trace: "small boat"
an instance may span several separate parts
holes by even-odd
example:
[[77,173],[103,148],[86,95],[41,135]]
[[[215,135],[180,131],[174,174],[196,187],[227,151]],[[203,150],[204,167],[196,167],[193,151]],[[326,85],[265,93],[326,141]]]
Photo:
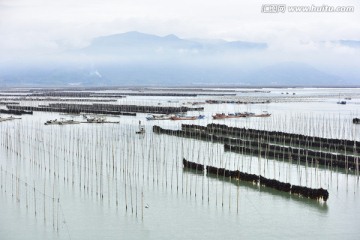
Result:
[[145,118],[150,121],[151,120],[170,120],[171,116],[169,115],[150,115]]
[[246,117],[256,117],[257,115],[255,113],[251,112],[243,112],[244,115],[246,115]]
[[252,112],[240,112],[228,114],[223,113],[219,114],[212,115],[213,119],[220,119],[233,118],[237,118],[254,117],[270,117],[271,115],[271,114],[265,111],[264,112],[260,114],[256,114]]
[[145,132],[145,126],[143,125],[141,125],[141,121],[139,121],[139,130],[135,132],[137,133],[135,134],[144,134]]
[[58,124],[59,121],[56,119],[52,120],[49,120],[44,123],[45,125]]
[[60,121],[56,119],[52,120],[49,120],[44,123],[46,125],[60,125],[75,124],[79,124],[80,122],[72,120],[60,120]]
[[98,117],[94,117],[92,118],[88,118],[86,119],[88,123],[105,123],[106,121],[106,119],[104,118]]
[[241,118],[249,116],[245,113],[234,113],[228,114],[222,113],[220,114],[218,113],[212,116],[214,120],[215,119],[219,119],[234,118]]
[[270,117],[271,115],[271,114],[265,111],[262,111],[264,112],[260,114],[256,114],[252,117]]
[[59,124],[59,125],[72,124],[79,124],[80,122],[72,120],[62,120],[64,121],[60,121]]
[[4,118],[0,117],[0,122],[13,120],[18,119],[22,119],[20,118],[16,118],[12,116]]
[[189,104],[193,105],[203,105],[207,103],[204,102],[193,102]]
[[339,93],[339,98],[337,104],[345,105],[347,102],[345,100],[341,100],[341,97]]
[[174,120],[191,120],[204,119],[205,117],[204,115],[194,116],[186,116],[177,115],[173,116],[169,119]]

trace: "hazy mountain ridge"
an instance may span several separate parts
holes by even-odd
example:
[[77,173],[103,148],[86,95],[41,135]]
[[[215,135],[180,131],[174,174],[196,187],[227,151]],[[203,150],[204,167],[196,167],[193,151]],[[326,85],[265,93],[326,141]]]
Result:
[[[336,85],[357,84],[360,79],[352,78],[344,78],[321,71],[308,64],[299,62],[262,62],[262,54],[266,55],[268,48],[267,43],[263,43],[236,41],[227,41],[220,39],[182,39],[174,35],[159,36],[137,32],[126,32],[128,33],[117,34],[95,38],[88,47],[74,51],[67,52],[65,58],[57,61],[31,64],[26,67],[20,64],[8,68],[0,66],[0,84],[4,86],[19,85],[82,85],[86,86],[117,85],[173,85],[177,86],[197,84],[222,85],[244,85],[248,86],[267,85],[271,86],[286,85],[312,86],[317,85]],[[340,40],[345,44],[357,47],[357,41]],[[250,59],[255,54],[260,60]]]
[[204,41],[193,39],[182,39],[173,34],[162,37],[154,35],[137,32],[128,32],[125,33],[95,38],[88,47],[87,47],[78,51],[84,54],[117,54],[121,53],[142,54],[142,55],[149,54],[160,53],[164,51],[169,52],[182,53],[186,51],[194,53],[200,52],[205,53],[211,53],[229,51],[260,50],[268,48],[266,43],[264,43],[237,41]]

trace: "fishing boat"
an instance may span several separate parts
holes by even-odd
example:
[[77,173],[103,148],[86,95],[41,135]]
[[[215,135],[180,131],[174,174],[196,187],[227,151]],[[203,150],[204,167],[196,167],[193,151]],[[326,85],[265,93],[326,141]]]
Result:
[[270,117],[271,115],[271,114],[265,111],[263,113],[259,114],[256,114],[252,117]]
[[139,130],[135,132],[137,133],[135,134],[144,134],[145,132],[145,126],[141,124],[141,121],[139,121]]
[[58,120],[56,119],[52,120],[49,120],[44,123],[45,125],[58,124]]
[[219,119],[234,118],[240,118],[247,117],[247,114],[245,113],[241,113],[237,112],[239,113],[232,113],[228,114],[222,113],[221,114],[217,113],[211,117],[213,117],[213,119]]
[[190,102],[191,105],[203,105],[207,103],[204,102]]
[[46,125],[60,125],[75,124],[79,124],[80,122],[72,120],[60,120],[60,121],[56,119],[52,120],[49,120],[44,123]]
[[204,115],[194,116],[188,116],[176,115],[169,118],[172,120],[191,120],[204,119],[205,117]]
[[338,104],[345,105],[347,102],[344,100],[340,100],[340,93],[339,95],[339,99],[337,103]]
[[104,118],[98,117],[94,117],[92,118],[88,118],[86,119],[88,123],[105,123],[106,121],[106,119]]
[[64,121],[60,121],[59,124],[59,125],[74,124],[80,124],[80,122],[72,120],[62,120]]
[[170,120],[171,118],[171,116],[169,115],[150,115],[145,118],[150,121],[151,120]]
[[237,118],[254,117],[269,117],[272,115],[269,113],[264,111],[264,112],[260,114],[256,114],[252,112],[240,112],[228,114],[223,113],[219,114],[218,113],[212,116],[214,120],[215,119],[220,119],[233,118]]
[[247,117],[256,117],[257,115],[255,113],[251,112],[244,112],[241,114],[243,114]]
[[16,118],[12,116],[4,118],[0,117],[0,122],[13,120],[18,119],[22,119],[20,118]]

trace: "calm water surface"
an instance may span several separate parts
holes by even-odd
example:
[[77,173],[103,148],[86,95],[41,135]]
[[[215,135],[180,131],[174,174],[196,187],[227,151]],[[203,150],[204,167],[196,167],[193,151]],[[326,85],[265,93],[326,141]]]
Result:
[[[165,128],[180,129],[181,122],[162,121],[146,122],[144,113],[134,117],[109,117],[108,120],[120,121],[120,124],[47,126],[43,124],[46,120],[64,117],[70,119],[72,117],[51,113],[34,113],[34,116],[24,116],[19,120],[0,123],[1,138],[0,143],[1,184],[0,197],[0,239],[223,239],[227,238],[260,239],[358,239],[360,232],[358,225],[360,213],[359,178],[354,172],[302,166],[281,161],[264,159],[223,151],[223,146],[218,144],[152,133],[152,125],[159,125]],[[217,122],[227,125],[307,134],[319,136],[360,140],[360,126],[352,124],[352,117],[360,117],[360,89],[271,89],[271,93],[259,93],[239,94],[239,97],[284,98],[283,92],[297,92],[293,99],[265,104],[243,105],[230,104],[204,105],[206,120],[188,121],[184,122],[205,125],[212,122],[211,115],[217,112],[251,111],[258,113],[265,110],[273,114],[270,118],[229,119]],[[196,162],[234,169],[300,185],[316,188],[323,187],[329,191],[330,197],[326,203],[307,199],[248,183],[199,174],[182,168],[182,158]],[[204,96],[195,98],[176,98],[176,102],[167,97],[131,97],[118,101],[131,104],[157,104],[179,106],[190,101],[202,101],[210,98]],[[140,136],[135,133],[140,119],[146,126],[146,134]],[[346,105],[336,105],[339,96],[344,97],[351,95],[353,99]],[[82,120],[82,116],[73,116],[74,120]]]

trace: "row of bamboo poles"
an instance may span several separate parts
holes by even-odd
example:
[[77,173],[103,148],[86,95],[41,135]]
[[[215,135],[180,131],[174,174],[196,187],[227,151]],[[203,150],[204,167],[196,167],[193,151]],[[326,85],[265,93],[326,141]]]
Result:
[[[279,133],[279,135],[269,137],[268,132],[256,130],[232,128],[241,131],[222,131],[214,130],[214,124],[210,124],[206,127],[197,125],[182,125],[182,130],[178,130],[164,129],[156,125],[152,128],[154,132],[207,141],[223,143],[225,151],[230,151],[248,155],[253,155],[265,158],[278,159],[284,160],[295,163],[302,163],[308,165],[319,165],[333,169],[339,168],[347,172],[350,170],[359,175],[359,157],[357,153],[357,149],[360,143],[353,141],[352,150],[348,144],[339,144],[348,141],[344,140],[334,139],[332,144],[324,143],[325,147],[324,146],[303,141],[300,142],[297,137],[292,140],[291,135],[284,137],[285,133]],[[255,131],[258,133],[250,136],[247,131]],[[356,155],[348,155],[350,154],[356,154]]]
[[[235,204],[238,213],[241,198],[240,189],[248,188],[257,189],[257,187],[231,180],[217,181],[222,177],[205,176],[201,173],[183,170],[182,158],[185,158],[203,165],[242,171],[286,181],[293,185],[296,181],[308,187],[318,188],[331,185],[333,181],[333,172],[327,164],[323,170],[316,165],[302,166],[298,164],[289,164],[286,160],[276,161],[260,156],[253,156],[225,152],[223,143],[211,141],[200,141],[199,137],[189,138],[175,138],[176,134],[166,135],[152,134],[149,124],[145,135],[136,135],[137,121],[130,123],[90,126],[45,126],[38,120],[0,123],[1,185],[2,191],[9,193],[14,200],[31,210],[37,218],[42,217],[57,230],[67,228],[66,215],[62,209],[65,204],[63,196],[65,190],[72,189],[87,199],[92,199],[122,210],[130,215],[140,219],[146,218],[145,207],[149,200],[147,193],[163,189],[175,194],[182,194],[190,199],[224,207],[228,205],[230,211]],[[336,173],[336,185],[340,175]],[[263,146],[259,139],[258,146]],[[195,134],[198,130],[191,130]]]

